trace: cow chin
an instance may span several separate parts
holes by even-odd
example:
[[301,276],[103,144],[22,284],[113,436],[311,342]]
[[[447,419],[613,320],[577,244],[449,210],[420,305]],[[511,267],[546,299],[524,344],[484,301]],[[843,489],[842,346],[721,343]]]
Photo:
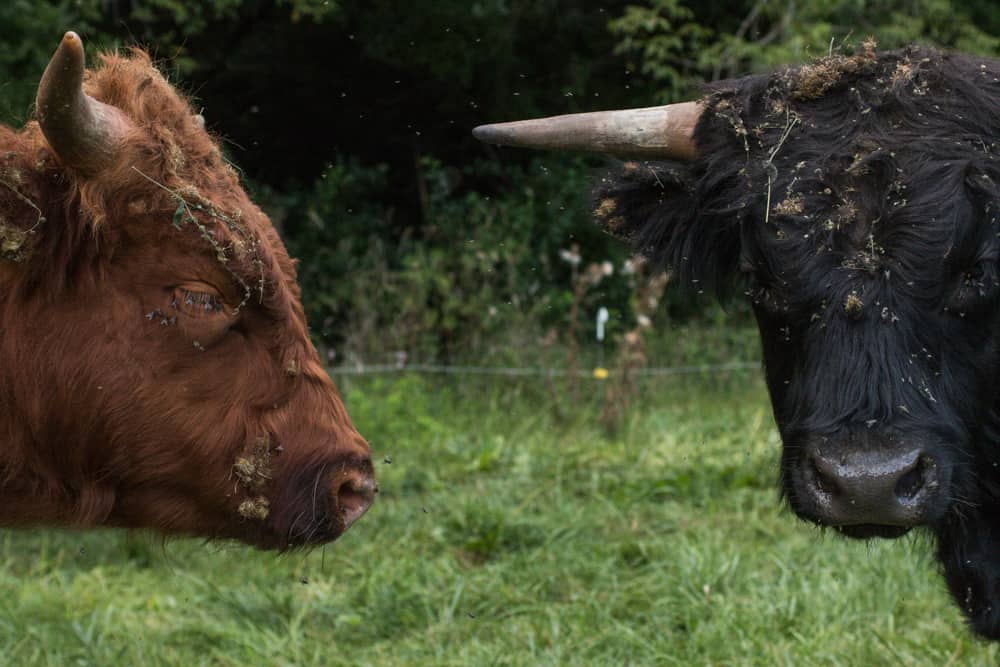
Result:
[[910,527],[872,524],[860,524],[856,525],[833,526],[838,533],[853,539],[865,540],[873,538],[896,539],[908,533],[911,529]]

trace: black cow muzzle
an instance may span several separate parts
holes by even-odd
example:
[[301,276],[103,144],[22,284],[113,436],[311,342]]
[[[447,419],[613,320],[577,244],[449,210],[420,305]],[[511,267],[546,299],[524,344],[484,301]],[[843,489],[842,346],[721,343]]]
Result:
[[894,438],[808,438],[791,477],[794,510],[802,516],[819,524],[832,526],[850,537],[898,537],[913,527],[927,522],[946,484],[943,466],[926,446],[913,442],[909,445]]

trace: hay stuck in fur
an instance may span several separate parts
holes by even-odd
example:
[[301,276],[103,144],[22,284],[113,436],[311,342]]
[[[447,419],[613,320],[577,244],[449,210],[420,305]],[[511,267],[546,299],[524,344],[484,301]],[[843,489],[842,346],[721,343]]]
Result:
[[0,216],[0,259],[16,263],[23,262],[29,254],[26,244],[27,238],[27,233],[6,223],[5,219]]
[[269,514],[269,502],[267,498],[259,495],[258,497],[241,502],[238,508],[238,513],[243,517],[250,520],[256,520],[260,521],[266,519]]
[[262,437],[257,440],[248,456],[240,456],[233,465],[233,471],[238,480],[247,488],[254,491],[261,491],[271,479],[271,459],[272,453],[270,445],[270,440],[266,437]]

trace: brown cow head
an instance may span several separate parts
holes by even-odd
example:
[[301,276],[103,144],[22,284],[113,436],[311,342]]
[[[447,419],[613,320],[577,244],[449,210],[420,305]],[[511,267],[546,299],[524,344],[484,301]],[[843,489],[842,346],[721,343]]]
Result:
[[267,216],[251,202],[200,119],[140,51],[103,57],[99,69],[85,72],[81,39],[67,32],[38,88],[38,121],[17,132],[0,126],[0,524],[112,525],[155,529],[163,533],[237,539],[260,547],[281,549],[334,540],[369,507],[376,490],[367,444],[355,430],[308,336],[293,264]]

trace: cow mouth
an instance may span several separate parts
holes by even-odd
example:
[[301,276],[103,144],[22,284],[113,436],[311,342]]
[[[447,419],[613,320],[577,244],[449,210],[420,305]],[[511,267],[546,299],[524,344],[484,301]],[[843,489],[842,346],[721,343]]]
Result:
[[903,536],[911,530],[911,526],[869,524],[856,524],[852,525],[843,525],[833,526],[833,528],[843,535],[853,539],[865,540],[875,538],[892,539],[896,539]]

